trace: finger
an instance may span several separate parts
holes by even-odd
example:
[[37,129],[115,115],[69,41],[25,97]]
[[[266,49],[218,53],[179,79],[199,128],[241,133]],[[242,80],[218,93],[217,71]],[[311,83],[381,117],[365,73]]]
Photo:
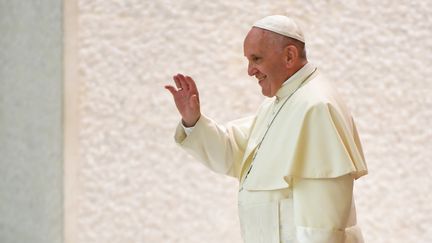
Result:
[[179,80],[179,74],[178,74],[174,76],[173,75],[173,79],[175,83],[177,88],[180,89],[181,87],[182,89],[181,84]]
[[179,79],[181,87],[182,88],[187,91],[189,91],[189,86],[186,81],[184,76],[181,74],[179,74]]
[[187,76],[186,75],[186,80],[189,86],[190,91],[191,91],[196,94],[198,94],[198,90],[196,85],[194,81],[191,77]]

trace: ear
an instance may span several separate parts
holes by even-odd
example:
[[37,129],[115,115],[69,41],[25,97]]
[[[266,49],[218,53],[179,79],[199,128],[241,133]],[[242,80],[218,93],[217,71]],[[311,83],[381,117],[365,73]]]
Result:
[[297,61],[299,57],[299,52],[295,45],[287,45],[284,49],[284,58],[285,64],[287,68],[292,68]]

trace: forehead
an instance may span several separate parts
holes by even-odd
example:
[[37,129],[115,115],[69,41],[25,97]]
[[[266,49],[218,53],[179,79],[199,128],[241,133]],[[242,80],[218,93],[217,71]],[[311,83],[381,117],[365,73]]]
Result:
[[244,55],[247,56],[252,55],[256,55],[266,51],[267,47],[269,47],[270,41],[270,36],[265,32],[268,32],[264,30],[259,28],[253,27],[248,33],[244,41]]

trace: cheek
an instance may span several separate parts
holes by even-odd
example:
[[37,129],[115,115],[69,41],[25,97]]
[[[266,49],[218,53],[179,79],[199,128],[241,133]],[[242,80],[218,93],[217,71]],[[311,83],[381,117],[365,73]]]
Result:
[[269,76],[267,75],[271,74],[271,67],[269,67],[264,65],[262,66],[261,66],[258,68],[259,72],[263,74]]
[[275,63],[275,65],[271,66],[269,70],[268,70],[271,74],[273,79],[284,79],[285,77],[285,72],[284,74],[285,67],[281,64],[283,63]]

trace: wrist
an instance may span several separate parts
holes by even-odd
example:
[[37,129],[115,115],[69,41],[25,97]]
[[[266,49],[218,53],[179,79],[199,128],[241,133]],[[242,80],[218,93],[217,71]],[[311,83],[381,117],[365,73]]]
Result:
[[198,121],[200,117],[201,116],[197,116],[199,117],[191,121],[187,121],[183,119],[181,121],[184,127],[188,128],[189,127],[194,127],[195,125]]

